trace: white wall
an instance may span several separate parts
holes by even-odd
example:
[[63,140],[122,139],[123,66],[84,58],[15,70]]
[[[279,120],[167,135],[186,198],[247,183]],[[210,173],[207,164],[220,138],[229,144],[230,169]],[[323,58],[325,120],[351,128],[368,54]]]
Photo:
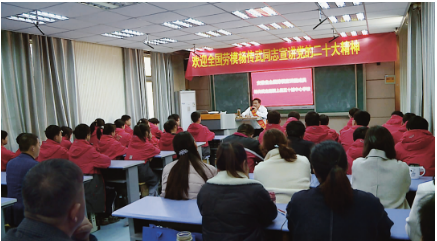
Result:
[[89,125],[97,118],[101,118],[108,122],[112,122],[125,114],[126,110],[125,93],[124,74],[122,48],[75,41],[74,43],[75,59],[77,78],[78,97],[79,107],[79,121]]

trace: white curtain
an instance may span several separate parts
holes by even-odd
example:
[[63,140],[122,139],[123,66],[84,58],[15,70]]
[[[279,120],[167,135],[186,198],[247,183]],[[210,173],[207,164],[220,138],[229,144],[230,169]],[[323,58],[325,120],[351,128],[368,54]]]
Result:
[[151,55],[152,82],[154,97],[153,96],[154,101],[155,111],[154,109],[155,117],[160,121],[160,125],[161,129],[170,114],[175,113],[175,105],[174,86],[173,73],[171,59],[171,55],[162,53],[152,52]]
[[423,117],[428,120],[429,124],[429,132],[435,133],[434,127],[435,95],[435,28],[435,2],[423,2],[422,5],[422,12],[421,16],[422,28],[422,51],[423,73]]
[[143,50],[140,50],[123,48],[124,68],[125,83],[126,97],[126,113],[131,116],[133,125],[141,118],[148,118],[146,109],[147,105],[146,90],[146,81],[144,61],[144,54]]
[[[400,101],[401,111],[405,113],[410,112],[411,95],[408,94],[409,89],[408,80],[408,74],[409,72],[408,67],[409,57],[407,52],[408,48],[408,24],[403,24],[399,30],[398,35],[399,33],[399,42],[400,76],[400,92],[401,96]],[[406,22],[409,20],[407,18]]]
[[407,76],[409,85],[409,89],[408,94],[410,97],[410,111],[418,115],[422,116],[422,98],[423,88],[422,57],[422,42],[421,29],[420,12],[419,8],[410,10],[410,17],[408,23],[409,42],[407,51],[409,63],[408,64],[410,71]]

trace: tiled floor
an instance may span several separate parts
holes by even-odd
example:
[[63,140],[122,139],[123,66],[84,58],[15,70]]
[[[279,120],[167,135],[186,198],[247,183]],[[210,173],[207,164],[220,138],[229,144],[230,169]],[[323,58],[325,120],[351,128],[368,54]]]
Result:
[[100,241],[129,241],[129,228],[128,226],[124,227],[125,221],[125,219],[121,219],[121,220],[115,223],[103,226],[101,226],[101,229],[93,233],[97,238]]

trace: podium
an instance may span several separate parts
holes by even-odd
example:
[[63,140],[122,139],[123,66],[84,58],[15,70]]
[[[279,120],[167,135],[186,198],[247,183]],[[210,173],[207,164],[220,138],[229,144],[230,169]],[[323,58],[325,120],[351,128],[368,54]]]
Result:
[[235,119],[236,119],[236,114],[216,113],[218,114],[201,114],[202,124],[206,126],[213,132],[217,135],[230,135],[236,132],[237,130],[238,126]]

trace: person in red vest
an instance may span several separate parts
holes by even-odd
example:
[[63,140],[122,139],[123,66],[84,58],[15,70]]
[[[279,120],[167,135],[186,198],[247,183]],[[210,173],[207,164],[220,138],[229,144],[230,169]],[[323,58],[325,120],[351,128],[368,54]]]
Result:
[[174,149],[173,144],[173,140],[176,134],[177,134],[178,126],[178,125],[175,120],[171,119],[164,124],[164,128],[165,132],[163,133],[159,142],[159,149],[162,151],[173,151]]
[[89,141],[91,145],[93,145],[97,150],[98,148],[98,143],[102,134],[102,129],[105,123],[104,119],[98,118],[90,125],[91,136]]
[[408,164],[418,164],[426,169],[425,176],[435,176],[435,137],[428,130],[429,125],[427,120],[419,116],[415,116],[410,119],[407,124],[407,132],[405,132],[401,141],[397,143],[395,147],[397,159],[405,162]]
[[114,123],[116,127],[115,133],[118,137],[119,138],[115,138],[124,146],[127,147],[132,137],[132,135],[131,135],[125,131],[125,123],[123,120],[119,119],[118,119],[114,121]]
[[258,139],[260,144],[262,144],[263,138],[264,135],[267,130],[273,129],[277,129],[279,130],[286,135],[286,133],[284,129],[280,124],[281,116],[279,112],[277,111],[270,111],[267,115],[267,122],[266,127],[260,134]]
[[107,156],[112,160],[118,160],[122,159],[121,157],[126,154],[127,148],[114,138],[115,134],[115,125],[111,124],[104,124],[103,134],[100,139],[99,146],[99,152]]
[[68,161],[69,155],[68,150],[61,145],[62,139],[62,132],[60,127],[56,125],[51,125],[46,128],[45,133],[47,140],[43,142],[40,148],[39,156],[35,159],[39,162],[41,162],[50,159],[67,159]]
[[193,112],[191,115],[191,119],[193,123],[187,128],[187,131],[192,135],[196,142],[206,142],[206,144],[202,146],[202,159],[210,154],[210,149],[208,143],[208,141],[212,141],[215,137],[215,133],[210,131],[207,127],[200,124],[201,122],[201,116],[199,112]]
[[354,143],[352,145],[348,150],[346,154],[347,154],[348,167],[347,172],[348,175],[352,174],[352,169],[353,161],[358,158],[363,157],[364,141],[366,133],[367,133],[368,127],[359,127],[354,131],[353,136]]
[[323,114],[319,116],[320,118],[320,126],[330,133],[334,139],[334,141],[338,141],[339,136],[337,132],[333,129],[329,128],[329,117],[326,115]]
[[64,126],[62,126],[61,129],[62,133],[62,137],[61,146],[65,147],[68,151],[71,145],[72,144],[70,140],[72,135],[73,131],[70,127]]
[[347,130],[343,131],[340,136],[339,141],[342,145],[344,148],[346,152],[353,143],[354,143],[353,136],[354,131],[360,127],[369,125],[370,119],[371,117],[369,113],[365,111],[359,111],[354,114],[354,118],[352,127]]
[[162,132],[163,131],[159,130],[158,124],[160,123],[158,119],[156,118],[152,118],[150,119],[149,120],[149,124],[152,134],[159,140],[161,138]]
[[306,131],[303,139],[309,141],[314,142],[312,143],[317,144],[323,141],[330,140],[331,140],[335,141],[335,137],[330,133],[322,127],[320,125],[320,117],[318,113],[314,111],[311,111],[306,114],[305,119]]
[[403,120],[403,113],[400,111],[395,111],[391,114],[391,118],[384,124],[382,126],[388,129],[391,134],[392,134],[401,128]]
[[182,127],[181,128],[180,116],[177,114],[171,114],[168,118],[168,120],[172,119],[176,121],[177,125],[178,125],[177,134],[184,131]]
[[300,115],[299,113],[295,111],[291,111],[288,115],[288,118],[285,123],[282,127],[285,131],[287,126],[291,121],[299,121],[300,119]]
[[128,134],[133,135],[133,130],[131,129],[132,121],[131,117],[128,115],[124,115],[120,118],[125,122],[125,132],[130,133]]
[[355,107],[354,107],[350,109],[348,114],[349,118],[349,121],[348,121],[346,126],[340,130],[340,134],[341,136],[342,132],[350,128],[351,126],[352,128],[352,123],[354,118],[353,118],[355,113],[361,110]]
[[4,172],[6,171],[6,167],[8,162],[14,157],[15,153],[9,150],[4,146],[8,144],[8,134],[6,131],[2,130],[1,133],[1,171]]
[[396,144],[401,141],[402,138],[404,133],[407,131],[407,126],[406,128],[407,123],[412,117],[417,116],[413,113],[405,113],[402,119],[402,125],[399,129],[392,133],[393,138],[395,143]]

